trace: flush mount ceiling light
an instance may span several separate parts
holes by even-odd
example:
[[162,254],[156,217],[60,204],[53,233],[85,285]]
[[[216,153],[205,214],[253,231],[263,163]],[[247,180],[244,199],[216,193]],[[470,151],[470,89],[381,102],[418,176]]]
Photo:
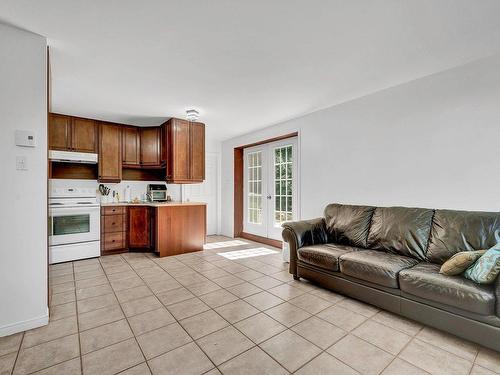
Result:
[[199,113],[197,110],[193,109],[189,109],[187,110],[186,111],[186,119],[189,121],[197,121],[199,118]]

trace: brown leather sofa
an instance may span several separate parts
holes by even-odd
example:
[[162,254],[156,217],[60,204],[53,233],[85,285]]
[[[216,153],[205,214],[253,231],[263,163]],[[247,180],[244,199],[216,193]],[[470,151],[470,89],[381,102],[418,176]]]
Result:
[[491,285],[479,285],[461,276],[445,276],[439,273],[440,265],[454,254],[461,251],[487,249],[495,245],[494,231],[500,228],[500,213],[460,211],[397,207],[377,207],[330,204],[325,209],[323,218],[283,224],[283,238],[290,246],[290,271],[296,279],[302,277],[340,293],[353,297],[384,309],[500,351],[500,277]]

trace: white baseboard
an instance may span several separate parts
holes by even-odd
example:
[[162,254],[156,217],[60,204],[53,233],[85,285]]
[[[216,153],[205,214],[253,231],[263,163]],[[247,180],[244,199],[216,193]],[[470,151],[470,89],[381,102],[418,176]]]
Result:
[[48,308],[45,315],[31,319],[0,327],[0,337],[11,335],[16,333],[43,326],[48,324],[49,320]]

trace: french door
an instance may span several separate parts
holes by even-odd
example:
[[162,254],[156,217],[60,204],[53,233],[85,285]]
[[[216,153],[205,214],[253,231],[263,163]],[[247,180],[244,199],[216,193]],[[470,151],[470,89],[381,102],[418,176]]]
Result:
[[281,241],[282,223],[298,219],[297,169],[297,137],[287,139],[244,149],[244,207],[243,230],[248,233]]

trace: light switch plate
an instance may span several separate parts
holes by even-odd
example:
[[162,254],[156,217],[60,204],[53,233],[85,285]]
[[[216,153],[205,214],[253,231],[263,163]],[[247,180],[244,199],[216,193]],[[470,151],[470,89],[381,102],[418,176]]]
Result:
[[27,160],[26,156],[16,156],[16,170],[28,170],[27,161]]

